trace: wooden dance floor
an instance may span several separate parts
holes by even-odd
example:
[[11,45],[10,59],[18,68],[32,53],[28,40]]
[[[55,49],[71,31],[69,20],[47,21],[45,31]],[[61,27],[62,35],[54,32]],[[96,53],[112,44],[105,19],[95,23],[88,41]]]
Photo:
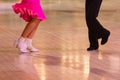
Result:
[[12,11],[11,6],[13,3],[4,2],[0,3],[0,80],[120,80],[120,7],[118,3],[120,2],[119,0],[107,0],[103,2],[99,16],[99,20],[103,26],[111,31],[111,34],[108,42],[106,45],[100,46],[99,50],[95,51],[86,51],[86,48],[89,46],[88,39],[87,29],[84,16],[84,1],[82,0],[76,0],[72,2],[72,0],[57,0],[59,1],[54,0],[50,0],[50,2],[44,1],[42,2],[43,8],[47,17],[47,20],[42,22],[41,23],[33,40],[33,45],[40,50],[40,52],[32,53],[20,53],[18,49],[16,49],[13,45],[14,42],[20,35],[25,26],[26,22],[25,22],[21,19]]

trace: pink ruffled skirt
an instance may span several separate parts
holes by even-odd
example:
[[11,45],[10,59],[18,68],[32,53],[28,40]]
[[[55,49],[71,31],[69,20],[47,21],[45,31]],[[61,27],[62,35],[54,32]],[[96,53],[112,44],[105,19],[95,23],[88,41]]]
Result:
[[16,12],[14,13],[20,14],[20,17],[24,19],[24,20],[28,22],[32,20],[34,18],[40,19],[41,20],[45,20],[46,18],[46,17],[41,7],[40,2],[39,0],[22,0],[21,3],[16,3],[16,4],[12,6],[14,11]]

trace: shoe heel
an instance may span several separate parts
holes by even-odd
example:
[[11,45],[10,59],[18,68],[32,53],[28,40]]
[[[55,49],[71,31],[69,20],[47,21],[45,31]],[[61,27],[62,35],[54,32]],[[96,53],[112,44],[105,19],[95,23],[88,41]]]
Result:
[[15,42],[13,44],[14,47],[17,48],[18,48],[18,40],[15,40]]

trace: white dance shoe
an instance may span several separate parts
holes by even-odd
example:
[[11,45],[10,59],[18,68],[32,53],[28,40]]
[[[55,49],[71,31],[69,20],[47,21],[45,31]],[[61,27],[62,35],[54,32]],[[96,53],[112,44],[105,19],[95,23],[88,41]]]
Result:
[[35,48],[32,46],[32,39],[26,39],[27,49],[32,52],[38,52],[40,50]]
[[26,39],[22,37],[20,38],[17,40],[16,40],[15,44],[16,48],[17,48],[23,53],[29,52],[27,48]]

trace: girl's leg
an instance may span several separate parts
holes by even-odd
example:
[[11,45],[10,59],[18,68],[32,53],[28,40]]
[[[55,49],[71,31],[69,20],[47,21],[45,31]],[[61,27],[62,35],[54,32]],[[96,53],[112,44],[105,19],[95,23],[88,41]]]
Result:
[[35,18],[31,20],[26,26],[21,36],[25,38],[29,38],[32,39],[36,31],[41,20],[39,20]]
[[21,36],[18,40],[16,46],[17,44],[18,49],[22,52],[28,52],[28,48],[30,51],[38,51],[38,49],[34,48],[32,45],[32,39],[36,31],[41,20],[39,20],[35,18],[31,20],[26,26],[22,34],[21,35]]
[[33,36],[34,36],[39,24],[39,23],[42,21],[35,18],[31,20],[26,26],[21,36],[25,38],[26,40],[25,44],[27,45],[27,49],[29,49],[31,51],[39,51],[39,50],[33,47],[32,44],[32,40]]

